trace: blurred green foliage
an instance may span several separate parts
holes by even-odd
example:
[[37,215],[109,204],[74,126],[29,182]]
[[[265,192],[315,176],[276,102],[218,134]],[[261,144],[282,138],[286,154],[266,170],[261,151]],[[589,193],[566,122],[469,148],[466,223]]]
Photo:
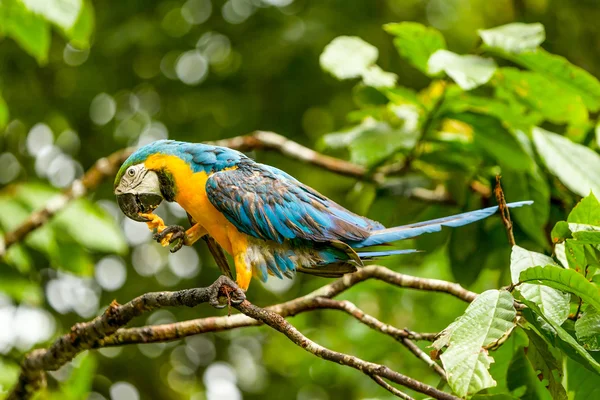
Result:
[[[406,246],[427,250],[413,256],[392,257],[383,264],[405,273],[454,281],[485,294],[470,306],[440,294],[404,291],[367,281],[342,296],[384,322],[418,331],[444,331],[442,364],[455,373],[448,386],[461,396],[485,389],[473,398],[594,398],[598,370],[598,286],[600,206],[590,191],[600,195],[597,113],[600,108],[600,70],[597,48],[599,8],[594,1],[532,0],[499,1],[467,0],[308,1],[304,0],[206,0],[94,3],[82,0],[3,0],[0,4],[0,152],[0,230],[12,231],[31,211],[46,204],[100,158],[120,148],[167,137],[196,142],[238,135],[258,129],[275,131],[301,143],[388,174],[378,184],[354,181],[269,153],[251,154],[262,162],[276,165],[351,209],[391,226],[444,216],[492,204],[493,177],[501,173],[507,201],[534,199],[535,205],[512,211],[517,248],[510,249],[500,217],[406,242]],[[73,204],[10,251],[0,264],[0,328],[0,366],[0,394],[16,380],[17,362],[31,347],[45,345],[78,321],[96,316],[114,297],[122,303],[144,292],[209,285],[219,273],[203,245],[171,255],[151,241],[145,225],[124,220],[115,205],[109,183]],[[87,354],[49,377],[52,398],[113,398],[281,398],[314,399],[390,397],[355,371],[312,357],[280,335],[261,327],[244,330],[191,338],[181,342],[103,350]],[[377,362],[434,386],[439,380],[427,367],[397,343],[336,312],[322,311],[294,317],[293,323],[319,344]],[[265,286],[255,282],[248,296],[255,304],[266,305],[301,295],[328,282],[320,277],[297,276],[293,282],[272,280]],[[217,311],[203,307],[192,310],[159,310],[136,324],[155,324],[214,315]],[[187,221],[179,209],[168,206],[158,212],[169,224]],[[513,328],[512,294],[529,306]],[[455,350],[467,342],[478,352],[474,360]],[[497,288],[521,282],[511,294]],[[458,380],[464,372],[482,379]],[[475,315],[478,326],[465,325]]]

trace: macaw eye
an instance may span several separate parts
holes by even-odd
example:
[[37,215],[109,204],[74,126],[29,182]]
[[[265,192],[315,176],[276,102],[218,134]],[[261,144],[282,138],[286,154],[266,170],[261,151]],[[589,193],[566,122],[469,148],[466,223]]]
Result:
[[127,173],[130,177],[134,177],[135,175],[135,171],[133,167],[130,167],[127,171]]

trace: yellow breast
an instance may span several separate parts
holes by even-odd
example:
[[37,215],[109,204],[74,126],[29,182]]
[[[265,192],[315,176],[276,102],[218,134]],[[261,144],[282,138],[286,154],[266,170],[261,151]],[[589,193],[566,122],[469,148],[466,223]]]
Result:
[[238,253],[245,247],[247,242],[246,235],[240,232],[228,221],[224,215],[215,208],[209,200],[206,193],[206,182],[209,176],[205,171],[194,173],[186,162],[175,156],[158,154],[148,157],[145,163],[146,168],[154,170],[165,169],[172,175],[177,189],[175,197],[175,201],[179,204],[192,216],[195,221],[203,226],[212,237],[230,254]]

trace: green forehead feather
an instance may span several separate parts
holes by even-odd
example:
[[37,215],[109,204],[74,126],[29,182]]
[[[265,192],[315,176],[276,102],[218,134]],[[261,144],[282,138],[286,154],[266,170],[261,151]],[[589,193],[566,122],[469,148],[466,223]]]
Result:
[[114,187],[116,188],[120,182],[122,177],[127,169],[131,166],[134,165],[141,163],[145,160],[144,159],[140,159],[135,153],[129,157],[121,166],[116,176],[114,183]]

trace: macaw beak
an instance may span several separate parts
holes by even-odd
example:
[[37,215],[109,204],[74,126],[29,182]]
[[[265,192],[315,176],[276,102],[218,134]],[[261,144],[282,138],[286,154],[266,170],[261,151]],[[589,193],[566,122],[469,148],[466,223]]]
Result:
[[150,220],[139,215],[141,213],[151,213],[159,206],[163,199],[161,195],[150,193],[124,193],[116,195],[118,205],[124,214],[131,219],[140,222],[146,222]]

